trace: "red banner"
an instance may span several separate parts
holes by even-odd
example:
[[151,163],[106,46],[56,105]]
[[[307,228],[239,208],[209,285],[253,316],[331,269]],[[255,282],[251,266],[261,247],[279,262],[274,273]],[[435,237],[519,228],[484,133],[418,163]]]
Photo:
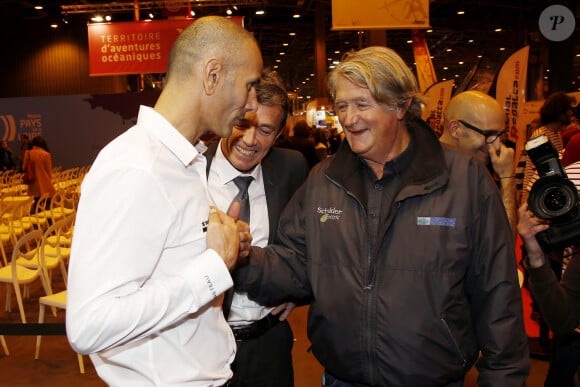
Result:
[[[154,73],[162,73],[166,72],[169,54],[176,37],[195,19],[174,19],[170,20],[88,24],[88,39],[90,70],[90,76],[107,75],[135,74]],[[243,17],[230,18],[243,26]]]

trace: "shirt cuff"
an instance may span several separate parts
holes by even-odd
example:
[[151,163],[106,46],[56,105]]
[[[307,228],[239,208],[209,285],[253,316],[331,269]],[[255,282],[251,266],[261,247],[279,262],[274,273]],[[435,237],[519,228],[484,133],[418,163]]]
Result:
[[[207,304],[233,286],[233,280],[227,267],[220,255],[214,249],[208,249],[192,262],[188,269],[191,275],[186,277],[194,298],[198,300],[201,305]],[[192,305],[192,312],[198,311],[199,305]]]

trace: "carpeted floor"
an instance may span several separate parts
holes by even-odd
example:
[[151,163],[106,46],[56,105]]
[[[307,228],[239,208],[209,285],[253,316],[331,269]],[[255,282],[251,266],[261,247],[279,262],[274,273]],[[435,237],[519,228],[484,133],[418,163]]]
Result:
[[[43,336],[39,360],[34,360],[36,336],[5,336],[6,341],[10,352],[9,356],[4,355],[0,348],[0,386],[20,387],[33,386],[58,386],[101,387],[105,385],[98,377],[88,357],[84,356],[85,374],[80,374],[76,356],[64,336]],[[309,344],[306,334],[307,307],[302,307],[295,310],[290,319],[295,337],[295,345],[293,351],[296,387],[319,387],[322,368],[310,352],[308,352]],[[28,322],[38,322],[38,297],[43,295],[40,286],[31,286],[31,297],[25,300],[25,309]],[[547,370],[547,361],[532,359],[532,371],[527,383],[527,387],[541,387]],[[0,323],[19,323],[20,319],[14,295],[12,313],[4,312],[5,296],[4,286],[0,286]],[[59,311],[57,317],[53,317],[47,308],[46,322],[64,322],[64,311]],[[466,379],[465,387],[471,387],[476,386],[477,371],[471,370]],[[54,283],[55,292],[62,288],[62,281],[55,272]],[[534,321],[527,321],[526,328],[533,329]]]

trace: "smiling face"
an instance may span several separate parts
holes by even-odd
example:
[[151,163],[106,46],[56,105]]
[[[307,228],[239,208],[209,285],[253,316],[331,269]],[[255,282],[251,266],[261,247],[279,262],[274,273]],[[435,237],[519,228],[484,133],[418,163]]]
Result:
[[344,130],[346,139],[351,147],[352,151],[366,160],[378,164],[383,164],[397,156],[407,147],[409,135],[406,128],[401,122],[404,115],[403,110],[378,103],[372,96],[369,89],[358,85],[339,75],[336,85],[335,108],[340,122]]
[[222,151],[226,157],[235,168],[242,172],[248,173],[257,165],[258,165],[271,149],[281,132],[280,127],[284,113],[282,107],[275,105],[271,106],[258,103],[256,112],[247,112],[244,118],[237,121],[230,136],[222,140],[221,145]]

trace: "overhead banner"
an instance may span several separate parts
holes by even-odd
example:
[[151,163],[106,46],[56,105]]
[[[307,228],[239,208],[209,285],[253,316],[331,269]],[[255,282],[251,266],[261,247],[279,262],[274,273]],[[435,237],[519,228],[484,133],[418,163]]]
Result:
[[497,78],[495,99],[503,106],[506,113],[506,128],[508,131],[508,138],[517,144],[518,134],[524,128],[527,123],[520,119],[522,108],[526,100],[527,74],[529,50],[529,46],[525,46],[513,54],[505,61],[500,70]]
[[422,30],[413,29],[411,33],[413,45],[413,52],[416,65],[417,77],[420,89],[424,93],[428,87],[437,82],[437,79],[426,41]]
[[332,0],[332,30],[339,30],[387,29],[422,29],[429,28],[429,0],[398,1],[394,0],[387,1],[383,0],[366,0],[363,7],[360,2],[349,0]]
[[426,120],[431,117],[435,118],[437,127],[443,128],[443,112],[451,97],[455,80],[447,80],[445,81],[437,82],[429,87],[424,94],[425,105],[422,112],[422,118]]
[[[174,42],[178,35],[195,19],[168,19],[170,20],[125,22],[113,23],[94,23],[88,25],[88,40],[90,71],[91,76],[158,73],[166,72],[169,55]],[[243,25],[243,17],[231,17],[231,19]]]

